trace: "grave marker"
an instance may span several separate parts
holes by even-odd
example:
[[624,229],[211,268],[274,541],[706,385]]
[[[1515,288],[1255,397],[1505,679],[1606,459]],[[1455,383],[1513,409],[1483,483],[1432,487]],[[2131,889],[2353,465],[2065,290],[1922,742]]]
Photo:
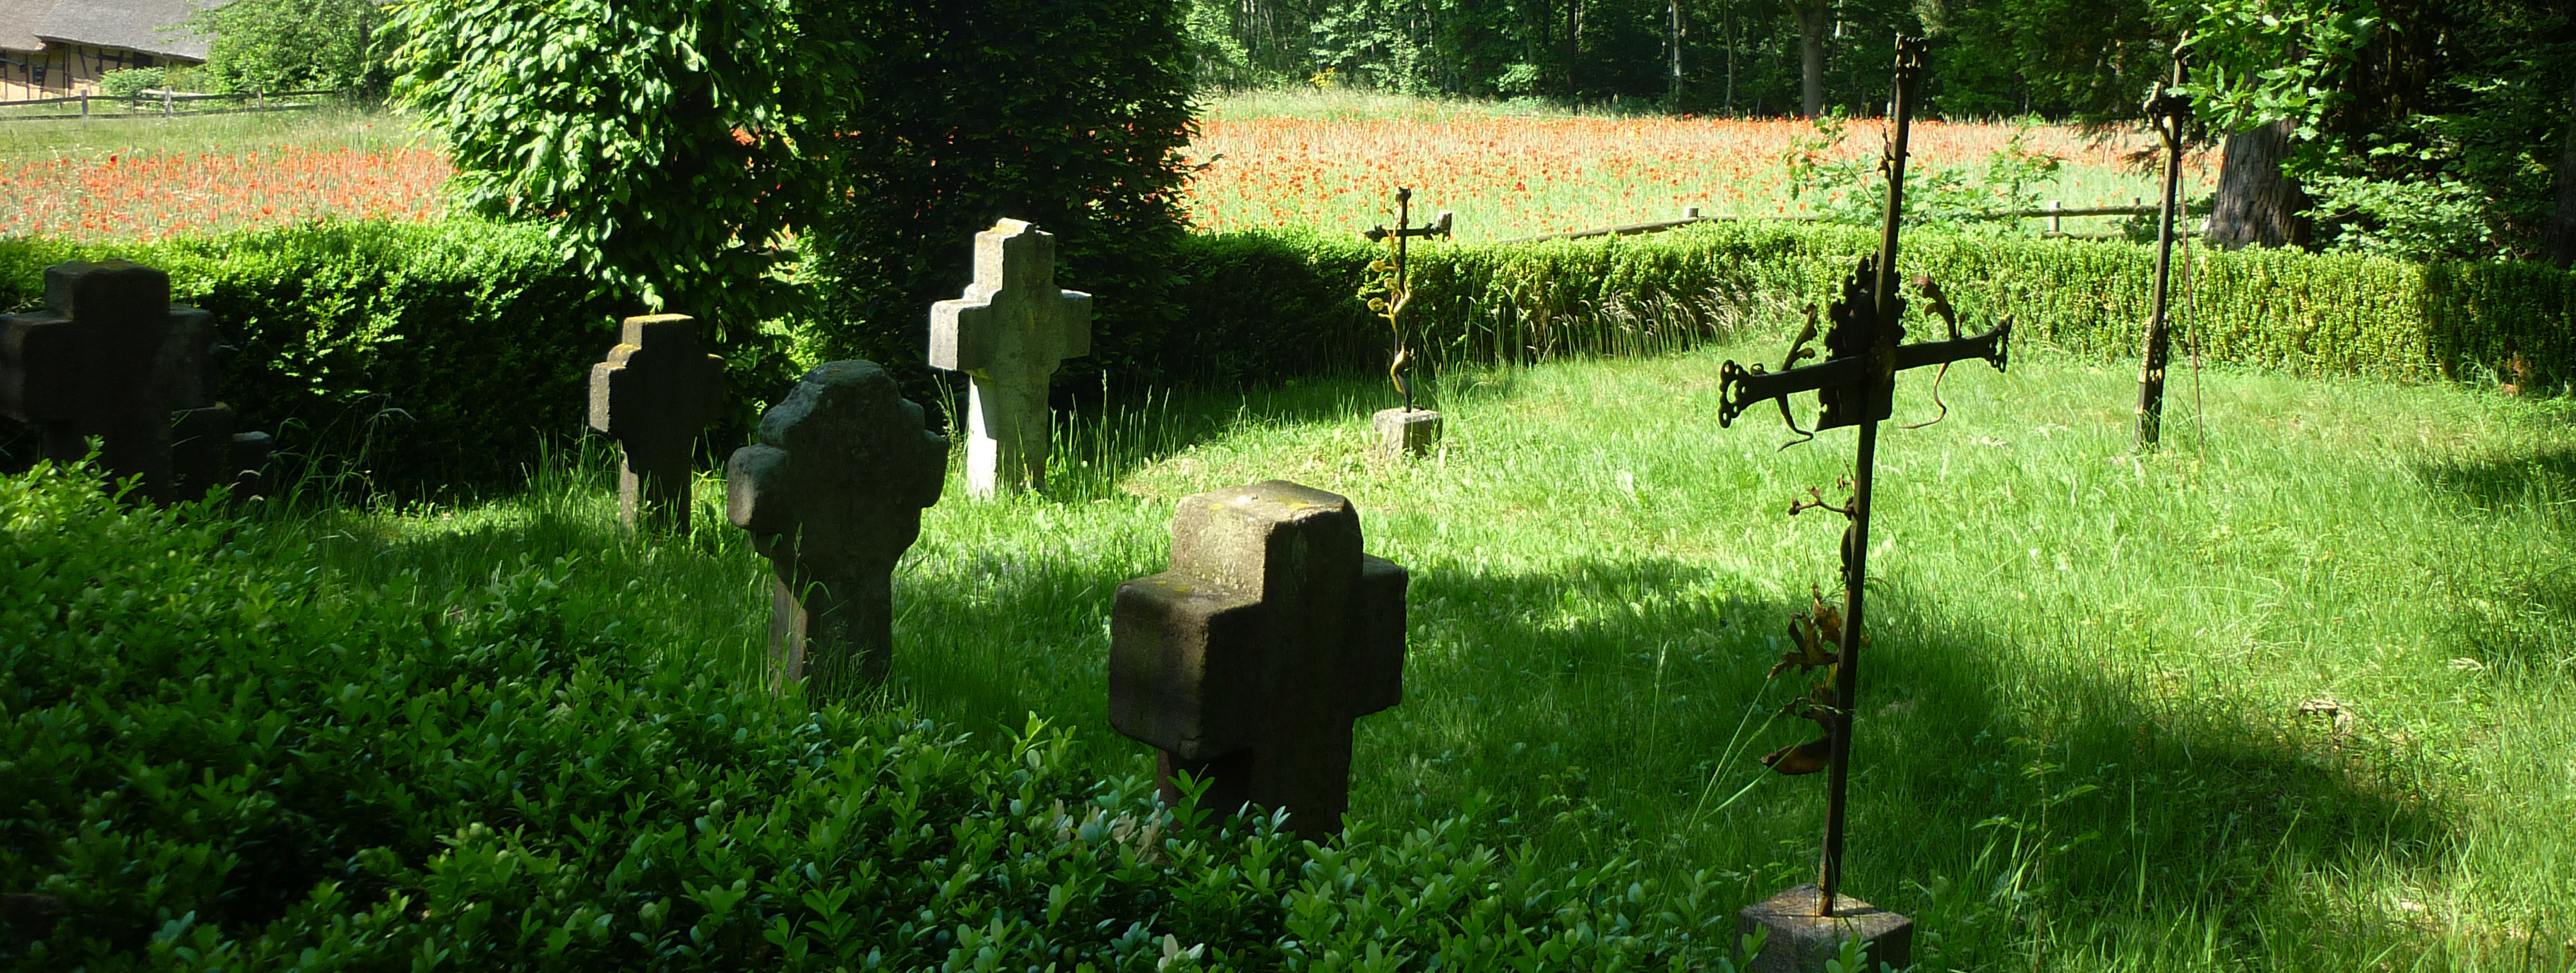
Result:
[[589,427],[619,439],[623,460],[620,476],[621,519],[631,528],[646,522],[665,523],[676,533],[686,534],[690,524],[693,447],[700,430],[717,417],[723,403],[723,361],[702,348],[695,318],[668,314],[625,318],[620,343],[591,370]]
[[220,366],[238,350],[218,343],[200,361],[203,369],[194,377],[199,384],[184,388],[182,396],[215,401],[210,407],[177,410],[171,417],[171,465],[177,500],[200,499],[216,486],[229,486],[231,499],[238,501],[263,497],[267,490],[263,471],[275,448],[270,434],[260,431],[234,432],[238,417],[229,405],[219,401]]
[[171,456],[173,412],[214,406],[213,367],[217,344],[213,316],[197,308],[170,305],[167,273],[120,259],[96,263],[65,263],[46,268],[45,311],[0,316],[0,413],[38,427],[46,456],[60,463],[84,459],[88,435],[103,437],[101,464],[112,477],[141,475],[143,495],[162,503],[181,497]]
[[929,361],[936,368],[966,372],[970,378],[967,430],[967,489],[979,498],[1043,486],[1050,447],[1048,397],[1051,376],[1062,359],[1088,354],[1092,295],[1055,287],[1054,237],[1021,220],[1004,219],[975,237],[975,277],[961,299],[938,301],[932,310]]
[[1888,144],[1881,166],[1889,184],[1879,253],[1862,258],[1830,310],[1823,361],[1798,367],[1816,333],[1813,316],[1776,373],[1725,362],[1721,367],[1721,425],[1763,401],[1775,401],[1801,443],[1815,437],[1791,418],[1787,396],[1815,390],[1822,405],[1817,430],[1856,426],[1857,448],[1848,503],[1831,507],[1818,490],[1813,501],[1793,504],[1789,512],[1827,508],[1848,518],[1841,545],[1845,603],[1838,612],[1819,597],[1804,626],[1791,625],[1800,646],[1773,670],[1824,668],[1829,676],[1792,707],[1822,728],[1824,738],[1783,748],[1762,759],[1773,771],[1790,775],[1828,770],[1827,818],[1818,881],[1740,913],[1745,932],[1764,927],[1783,948],[1765,953],[1755,970],[1822,969],[1811,948],[1855,935],[1871,945],[1871,961],[1903,966],[1910,960],[1910,920],[1860,901],[1841,890],[1847,795],[1860,654],[1876,440],[1879,422],[1891,416],[1896,374],[1904,370],[1981,358],[2000,370],[2006,366],[2011,320],[1983,335],[1961,336],[1956,313],[1938,286],[1926,278],[1916,281],[1927,301],[1926,310],[1945,321],[1948,339],[1906,344],[1902,317],[1908,302],[1897,292],[1897,262],[1910,117],[1925,48],[1923,40],[1899,35]]
[[755,548],[772,561],[775,578],[770,651],[778,686],[805,679],[820,697],[844,696],[883,681],[891,657],[891,573],[903,552],[919,537],[920,511],[936,502],[944,486],[947,439],[926,431],[920,406],[901,397],[893,380],[875,363],[854,360],[825,363],[806,374],[786,400],[765,414],[756,444],[734,451],[728,464],[728,516],[733,523],[752,532]]
[[1426,454],[1440,438],[1443,422],[1439,412],[1417,407],[1405,370],[1412,361],[1402,333],[1401,316],[1409,302],[1408,240],[1415,237],[1451,237],[1454,216],[1442,210],[1435,221],[1419,227],[1409,226],[1410,187],[1399,187],[1396,194],[1399,211],[1396,230],[1375,226],[1361,235],[1373,243],[1393,239],[1391,260],[1373,262],[1371,270],[1386,275],[1370,287],[1383,289],[1383,296],[1368,298],[1368,307],[1389,324],[1393,339],[1389,378],[1402,397],[1402,406],[1378,411],[1371,416],[1379,453],[1393,460]]
[[1112,621],[1110,716],[1113,728],[1160,750],[1159,771],[1165,799],[1178,800],[1173,775],[1184,770],[1211,782],[1202,806],[1225,813],[1249,803],[1289,810],[1291,830],[1310,839],[1336,833],[1346,806],[1354,720],[1401,701],[1407,571],[1389,561],[1364,554],[1358,514],[1345,498],[1283,480],[1185,497],[1175,510],[1169,572],[1125,582],[1116,593]]

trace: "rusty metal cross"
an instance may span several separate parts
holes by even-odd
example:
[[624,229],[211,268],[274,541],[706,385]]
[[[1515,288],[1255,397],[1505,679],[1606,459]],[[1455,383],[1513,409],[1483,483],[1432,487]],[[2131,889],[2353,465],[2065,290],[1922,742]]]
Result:
[[[2011,320],[1982,335],[1960,336],[1954,311],[1929,278],[1917,280],[1933,312],[1948,323],[1948,338],[1906,345],[1901,317],[1909,303],[1898,292],[1896,274],[1910,117],[1925,50],[1922,39],[1899,37],[1885,170],[1888,188],[1879,253],[1861,259],[1855,272],[1843,280],[1840,299],[1832,305],[1823,361],[1802,367],[1790,367],[1813,353],[1804,343],[1813,337],[1813,320],[1777,373],[1728,361],[1721,366],[1721,425],[1727,425],[1746,410],[1765,401],[1778,401],[1786,418],[1788,395],[1817,391],[1822,408],[1817,430],[1853,426],[1858,428],[1851,503],[1835,510],[1850,519],[1841,545],[1845,596],[1838,656],[1833,659],[1833,704],[1821,708],[1827,733],[1828,817],[1819,878],[1818,915],[1831,915],[1840,880],[1859,648],[1862,644],[1864,591],[1875,449],[1879,422],[1890,416],[1896,374],[1904,370],[1981,358],[2000,370],[2006,367]],[[1804,773],[1808,767],[1791,768],[1781,759],[1773,768],[1784,773]]]

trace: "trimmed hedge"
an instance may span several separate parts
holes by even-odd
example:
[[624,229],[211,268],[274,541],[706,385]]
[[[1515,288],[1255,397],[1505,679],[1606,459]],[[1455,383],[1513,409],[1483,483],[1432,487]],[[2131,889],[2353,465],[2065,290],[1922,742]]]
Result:
[[[1657,235],[1482,246],[1415,247],[1413,321],[1422,343],[1453,361],[1521,360],[1655,348],[1786,322],[1807,302],[1828,302],[1839,279],[1878,244],[1873,230],[1814,223],[1714,222]],[[2404,380],[2466,380],[2504,372],[2518,355],[2532,380],[2546,385],[2576,379],[2576,274],[2534,264],[2462,263],[2419,265],[2375,257],[2249,250],[2205,251],[2188,277],[2177,262],[2176,342],[2195,327],[2206,359],[2314,375],[2359,375]],[[2015,317],[2018,337],[2082,354],[2129,359],[2138,354],[2148,311],[2152,248],[2127,244],[1924,230],[1909,233],[1899,261],[1905,276],[1928,274],[1943,283],[1968,320]],[[1371,254],[1368,245],[1302,233],[1247,233],[1212,238],[1231,250],[1266,250],[1306,261],[1285,283],[1302,288],[1319,279],[1356,284]],[[1243,332],[1287,330],[1339,337],[1373,325],[1355,306],[1313,315],[1301,327],[1278,321]],[[1228,282],[1223,295],[1189,291],[1184,298],[1237,308],[1264,303],[1258,286]],[[1372,332],[1367,343],[1383,350],[1383,332]]]
[[1725,969],[1736,903],[1701,883],[1664,893],[1637,882],[1632,861],[1555,869],[1474,843],[1468,816],[1399,835],[1364,830],[1321,848],[1285,837],[1276,819],[1212,818],[1192,808],[1160,809],[1145,778],[1086,783],[1069,775],[1071,739],[1034,721],[1015,739],[984,747],[925,723],[833,704],[817,711],[716,673],[688,647],[637,644],[608,631],[575,630],[559,563],[498,571],[482,589],[350,586],[299,562],[308,549],[291,525],[226,522],[203,508],[121,510],[88,473],[41,465],[0,483],[0,792],[9,798],[0,826],[0,970],[616,970],[1053,969],[1061,971]]
[[533,461],[545,436],[576,433],[585,417],[587,368],[615,343],[614,305],[593,294],[590,283],[572,274],[536,229],[461,220],[432,224],[330,221],[283,230],[251,231],[154,243],[81,245],[0,238],[0,309],[27,310],[41,305],[43,268],[67,260],[129,259],[170,273],[174,300],[213,311],[227,343],[241,350],[226,366],[222,392],[249,428],[271,429],[285,452],[310,458],[326,480],[354,472],[373,485],[409,493],[442,485],[505,482]]
[[[42,267],[64,260],[123,256],[170,270],[178,297],[211,309],[243,354],[229,366],[225,395],[253,427],[270,429],[328,479],[356,471],[372,486],[408,494],[511,481],[537,460],[545,442],[582,429],[587,368],[612,344],[620,306],[567,266],[536,229],[462,220],[430,225],[343,221],[166,243],[107,246],[0,237],[0,309],[26,308],[40,301]],[[1431,365],[1671,348],[1713,337],[1776,331],[1876,246],[1869,229],[1800,223],[1715,222],[1651,236],[1497,245],[1426,245],[1415,248],[1414,342]],[[2499,374],[2546,388],[2576,378],[2576,274],[2531,264],[2411,264],[2374,257],[2257,250],[2204,253],[2177,308],[2178,339],[2196,332],[2207,360],[2316,374],[2459,381]],[[1178,325],[1117,324],[1155,316],[1105,315],[1094,345],[1117,388],[1272,381],[1287,376],[1382,367],[1389,338],[1355,297],[1373,248],[1351,235],[1272,231],[1189,236],[1174,266]],[[2134,358],[2146,315],[2150,249],[2128,244],[1922,230],[1909,234],[1903,270],[1940,279],[1972,321],[2015,315],[2021,339],[2106,358]],[[788,349],[888,345],[893,339],[824,338],[827,321],[795,334],[746,335],[728,354],[733,413],[705,439],[712,454],[736,443],[799,371]],[[917,353],[894,367],[916,399],[936,401]],[[1060,400],[1098,388],[1088,370],[1060,372]],[[1161,341],[1115,331],[1119,327],[1159,329]]]

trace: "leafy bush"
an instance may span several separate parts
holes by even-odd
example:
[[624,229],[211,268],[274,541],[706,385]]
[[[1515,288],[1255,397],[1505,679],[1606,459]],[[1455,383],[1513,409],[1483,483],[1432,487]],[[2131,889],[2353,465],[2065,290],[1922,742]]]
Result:
[[192,25],[213,38],[202,72],[218,91],[233,92],[308,90],[381,89],[387,81],[387,45],[377,38],[387,16],[380,0],[233,0],[225,4],[207,6],[192,18]]
[[118,98],[131,98],[145,91],[162,87],[169,72],[164,67],[118,69],[105,72],[99,78],[99,91],[106,96]]
[[650,646],[568,623],[561,565],[519,564],[473,590],[346,586],[297,562],[292,526],[226,523],[204,509],[121,510],[86,472],[45,467],[0,481],[0,701],[0,789],[12,802],[0,826],[0,887],[24,896],[0,923],[0,966],[11,970],[294,969],[648,970],[1039,969],[1117,971],[1725,968],[1730,904],[1698,884],[1664,895],[1633,880],[1628,861],[1558,869],[1474,843],[1468,815],[1401,835],[1366,830],[1323,847],[1286,838],[1277,818],[1214,818],[1190,805],[1161,809],[1140,777],[1087,784],[1069,775],[1072,739],[1035,719],[1007,744],[985,748],[916,720],[831,706],[818,710],[712,674],[688,646]]

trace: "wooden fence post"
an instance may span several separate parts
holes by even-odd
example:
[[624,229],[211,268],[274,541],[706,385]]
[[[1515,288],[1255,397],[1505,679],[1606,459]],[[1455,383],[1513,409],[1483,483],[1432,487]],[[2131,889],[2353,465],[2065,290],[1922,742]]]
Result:
[[90,101],[88,92],[83,92],[80,96],[80,114],[81,118],[86,119],[90,116]]
[[[2061,217],[2053,213],[2047,217],[2048,224],[2047,232],[2053,234],[2062,233]],[[2061,201],[2052,199],[2048,204],[2048,209],[2054,211],[2063,209]]]
[[173,100],[171,90],[165,87],[162,91],[162,107],[165,118],[171,116],[173,112]]

